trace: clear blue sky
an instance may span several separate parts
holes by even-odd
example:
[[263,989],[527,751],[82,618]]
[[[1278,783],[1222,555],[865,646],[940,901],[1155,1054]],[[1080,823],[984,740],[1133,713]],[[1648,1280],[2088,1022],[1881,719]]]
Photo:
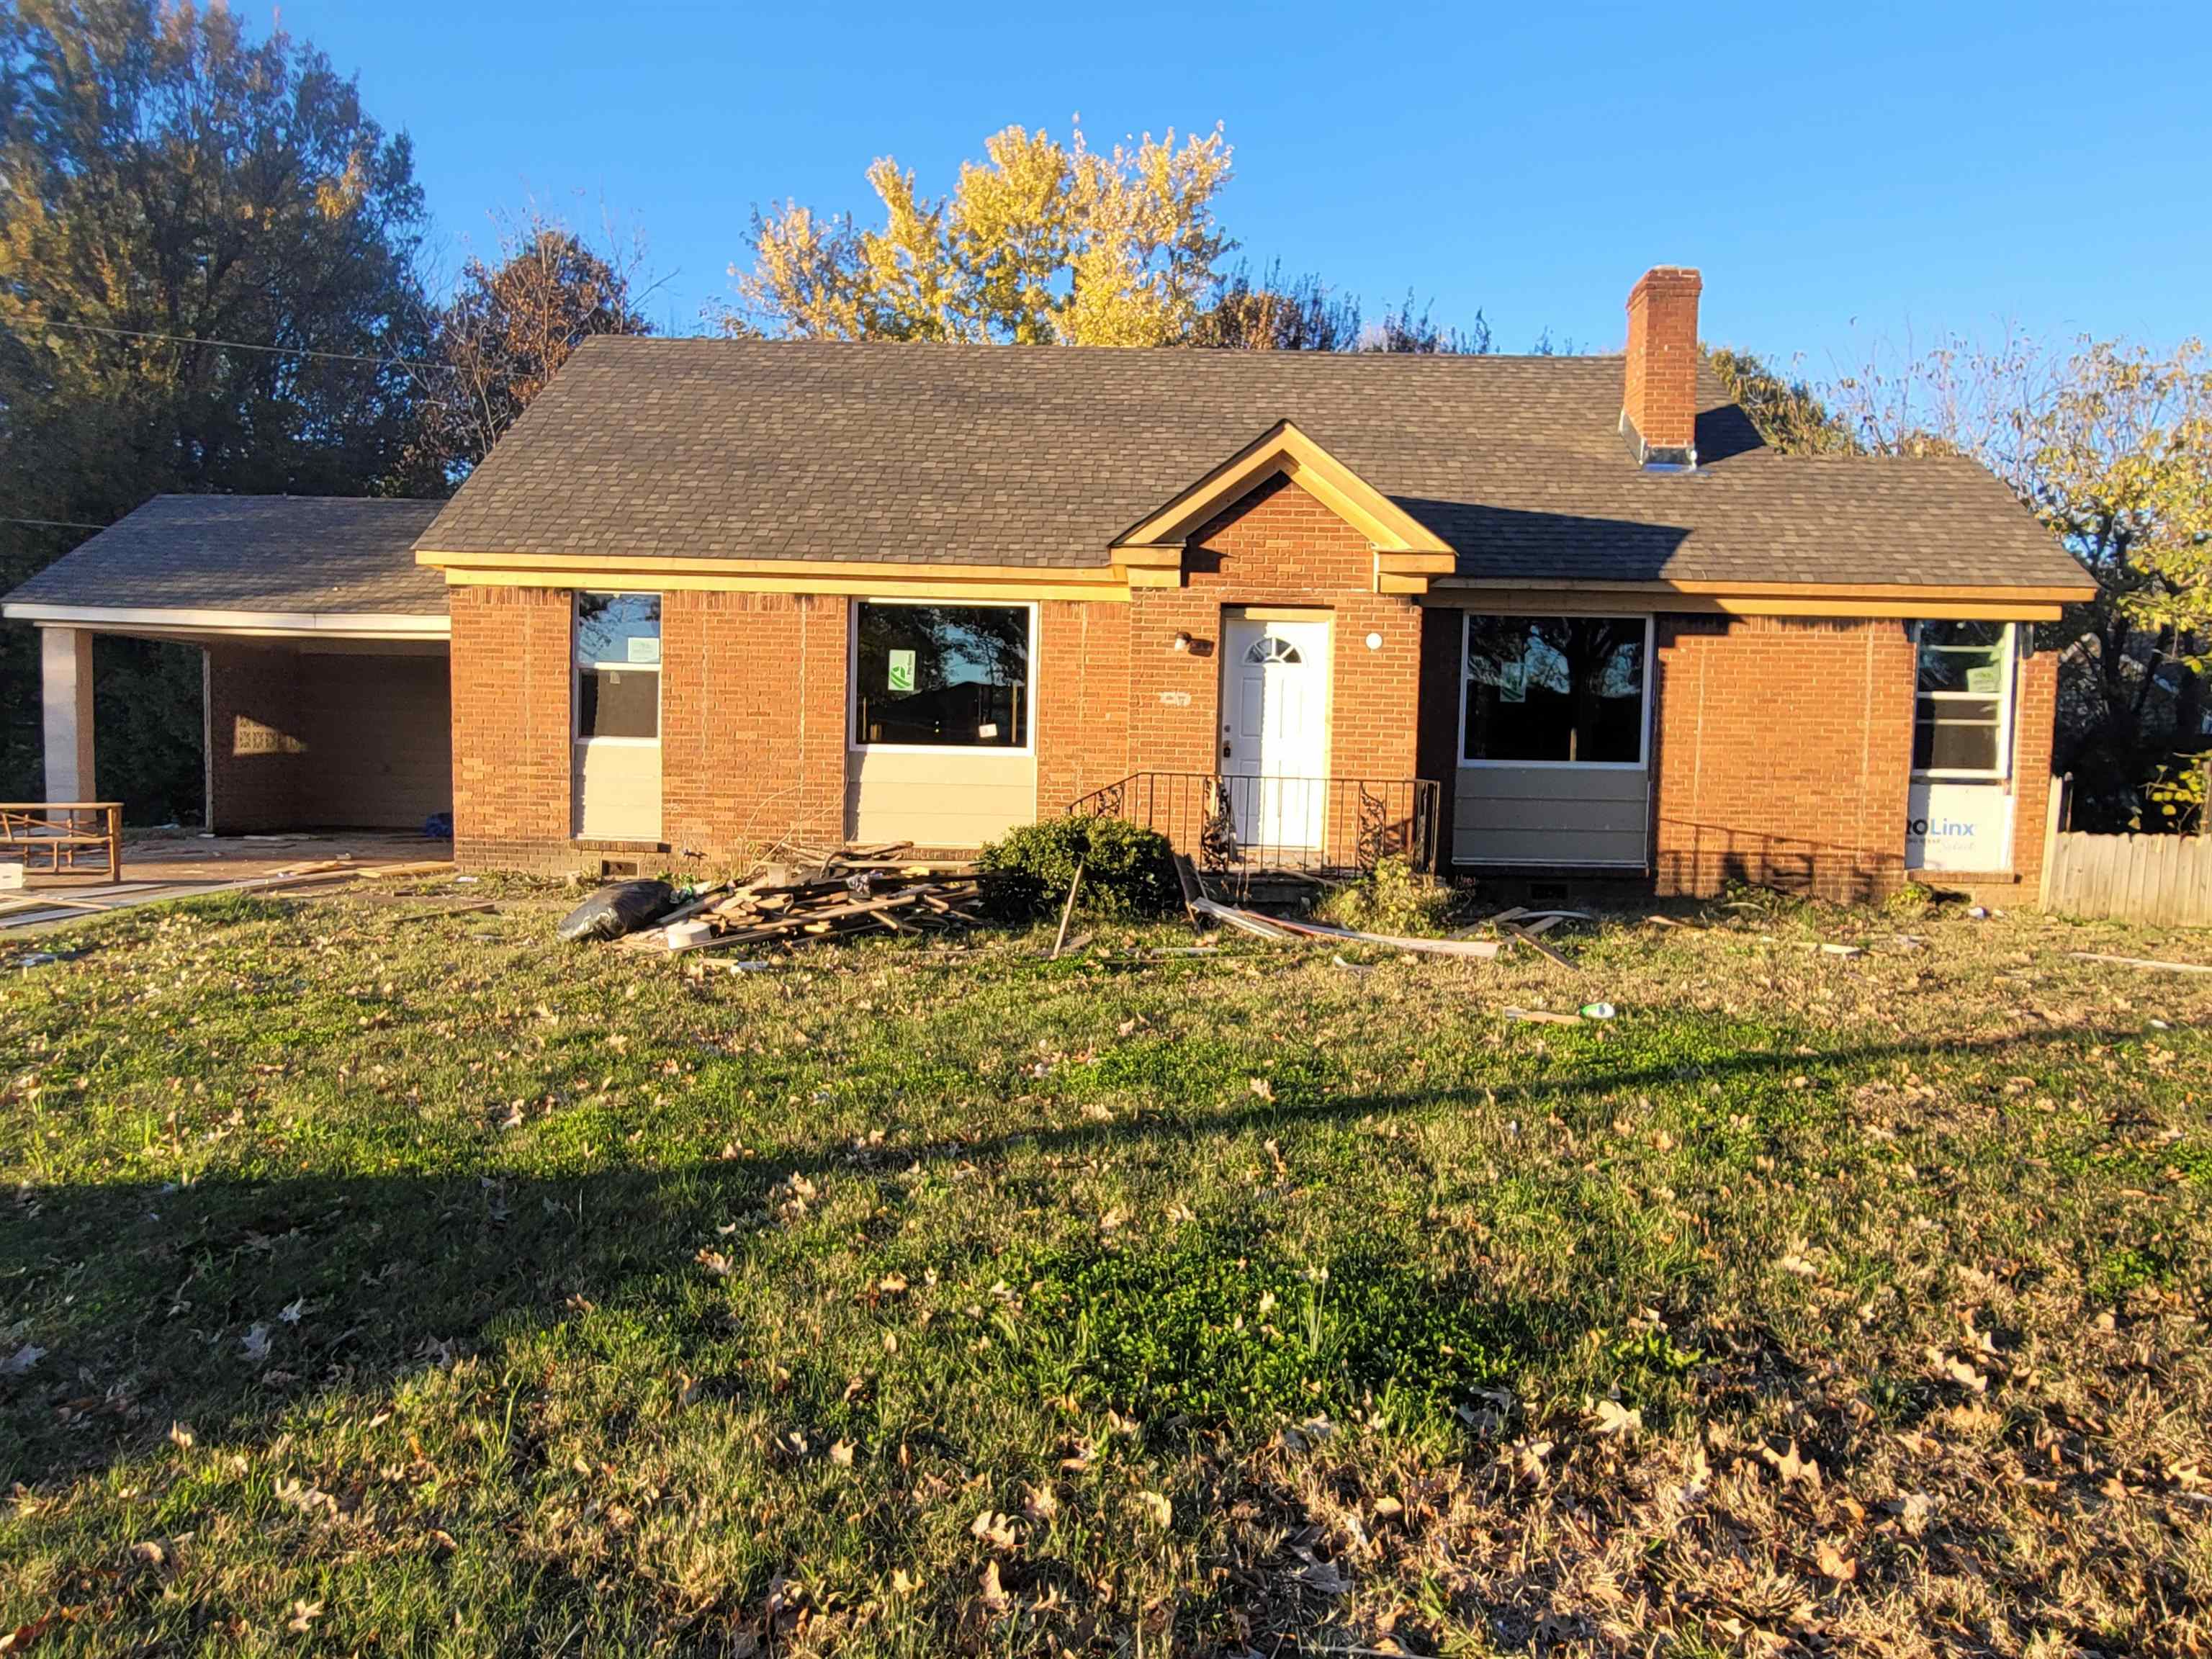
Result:
[[410,134],[449,260],[491,241],[490,210],[536,201],[592,223],[605,210],[647,238],[661,323],[686,331],[726,289],[754,204],[793,198],[825,210],[872,208],[862,168],[890,153],[938,192],[988,134],[1013,122],[1065,135],[1076,112],[1096,145],[1138,131],[1227,129],[1237,165],[1220,215],[1257,266],[1275,258],[1361,294],[1370,319],[1410,288],[1448,322],[1486,313],[1503,349],[1524,350],[1540,330],[1614,349],[1630,282],[1651,263],[1695,263],[1705,270],[1705,335],[1832,373],[1861,362],[1868,343],[2018,324],[2041,335],[2121,334],[2167,344],[2212,325],[2212,3],[1668,3],[1336,8],[1292,1],[1252,8],[1059,7],[793,6],[577,4],[550,0],[292,0],[281,18],[359,76],[371,112]]

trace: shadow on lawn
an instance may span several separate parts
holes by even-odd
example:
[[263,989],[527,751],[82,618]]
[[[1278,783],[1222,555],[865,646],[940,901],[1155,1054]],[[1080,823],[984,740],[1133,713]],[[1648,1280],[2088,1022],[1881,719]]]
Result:
[[[0,1235],[0,1284],[12,1287],[0,1324],[24,1321],[20,1338],[49,1351],[33,1368],[0,1379],[0,1482],[49,1478],[158,1438],[177,1419],[204,1433],[253,1432],[321,1389],[377,1389],[450,1346],[463,1352],[514,1334],[489,1328],[508,1318],[554,1320],[578,1297],[608,1309],[648,1309],[655,1328],[672,1339],[727,1340],[729,1327],[681,1288],[702,1280],[693,1257],[725,1222],[757,1209],[787,1176],[892,1175],[915,1163],[984,1161],[1022,1149],[1073,1158],[1150,1139],[1220,1136],[1434,1109],[1462,1096],[1433,1090],[1245,1102],[1222,1111],[1149,1115],[1130,1122],[1003,1130],[927,1146],[787,1147],[746,1162],[709,1160],[672,1169],[619,1169],[555,1179],[469,1170],[429,1177],[313,1176],[262,1182],[215,1178],[172,1190],[140,1183],[22,1188]],[[1823,1054],[1746,1053],[1700,1065],[1690,1076],[1739,1079],[1843,1070],[1888,1060],[1992,1054],[2134,1036],[2130,1031],[2083,1025],[1974,1044],[1871,1043]],[[1571,1110],[1588,1101],[1594,1120],[1613,1113],[1605,1097],[1681,1083],[1680,1066],[1648,1064],[1494,1085],[1486,1109],[1514,1116]],[[256,1324],[268,1328],[271,1355],[257,1367],[241,1341]],[[289,1323],[282,1312],[298,1298],[310,1316]]]

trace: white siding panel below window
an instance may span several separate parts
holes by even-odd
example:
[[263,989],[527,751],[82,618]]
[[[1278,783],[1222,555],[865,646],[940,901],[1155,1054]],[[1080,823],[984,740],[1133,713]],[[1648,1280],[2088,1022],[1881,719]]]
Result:
[[1456,774],[1452,858],[1457,863],[1644,867],[1648,863],[1649,771],[1644,768],[1499,765],[1461,768]]
[[659,743],[620,743],[602,741],[574,744],[579,836],[592,840],[659,842],[661,835],[661,753]]
[[1033,755],[949,747],[934,751],[860,750],[850,752],[847,795],[847,835],[857,844],[908,840],[922,848],[964,848],[978,847],[1036,817],[1036,765]]

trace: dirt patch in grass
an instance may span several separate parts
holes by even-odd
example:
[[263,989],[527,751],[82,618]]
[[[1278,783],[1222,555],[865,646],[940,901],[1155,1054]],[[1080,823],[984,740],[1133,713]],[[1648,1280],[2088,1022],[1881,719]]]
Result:
[[[0,1625],[51,1650],[1133,1651],[2118,1653],[2199,1654],[2212,1639],[2212,1376],[2203,1327],[2212,1220],[2212,983],[2075,961],[2069,950],[2207,957],[2203,940],[2112,927],[1757,907],[1694,934],[1625,919],[1547,935],[1578,963],[1419,962],[1229,943],[1213,957],[1126,960],[1170,933],[1109,932],[1080,959],[1047,963],[1018,937],[947,954],[887,940],[740,976],[552,945],[544,907],[407,921],[405,907],[336,898],[125,912],[67,933],[74,956],[8,975],[0,1001]],[[1602,996],[1620,1018],[1563,1027],[1510,1022],[1504,1007],[1567,1009]]]

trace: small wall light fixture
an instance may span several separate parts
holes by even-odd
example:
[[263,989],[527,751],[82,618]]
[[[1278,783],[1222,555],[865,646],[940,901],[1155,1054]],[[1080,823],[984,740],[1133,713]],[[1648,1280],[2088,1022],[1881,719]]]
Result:
[[1364,644],[1369,650],[1375,651],[1381,649],[1383,643],[1383,635],[1379,632],[1370,632],[1365,636]]
[[1192,635],[1187,631],[1179,631],[1174,637],[1171,646],[1172,650],[1178,653],[1188,653],[1192,648],[1194,642]]

